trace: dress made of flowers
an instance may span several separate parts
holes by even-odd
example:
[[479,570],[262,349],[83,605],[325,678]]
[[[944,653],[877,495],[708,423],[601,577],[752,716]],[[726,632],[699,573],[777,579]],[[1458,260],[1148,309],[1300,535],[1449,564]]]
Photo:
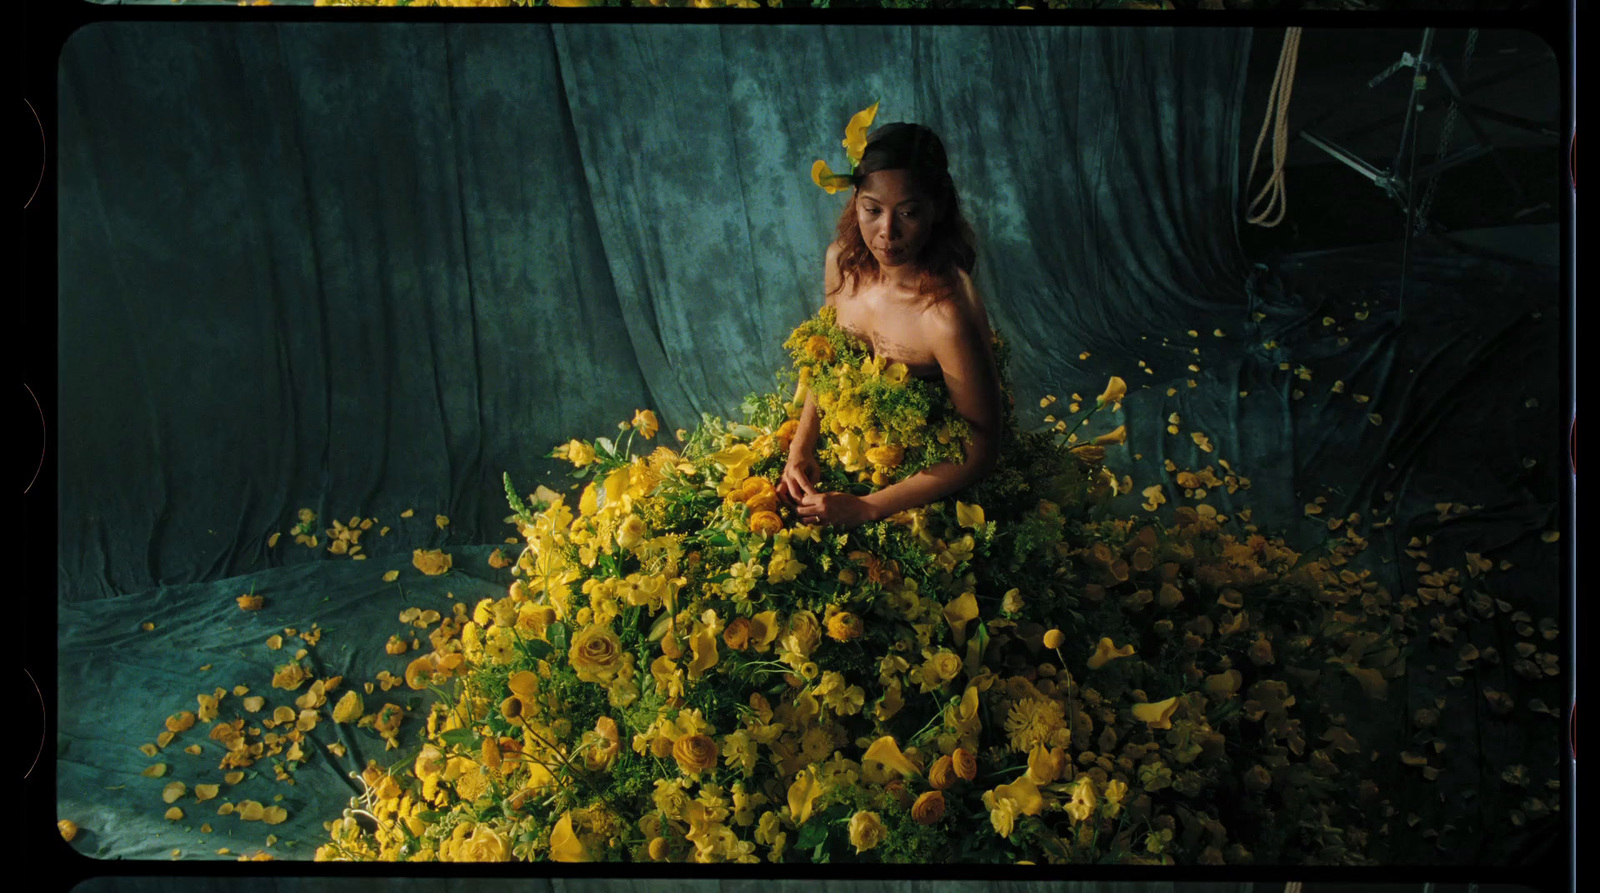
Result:
[[[359,807],[377,823],[338,819],[318,858],[703,862],[936,861],[1229,862],[1315,858],[1360,859],[1346,842],[1305,830],[1306,818],[1347,803],[1354,741],[1342,728],[1315,729],[1328,744],[1313,748],[1279,664],[1321,666],[1328,645],[1306,632],[1347,597],[1327,568],[1261,536],[1227,532],[1207,506],[1178,508],[1169,520],[1110,518],[1105,501],[1127,485],[1100,467],[1104,449],[1065,425],[1023,433],[1007,418],[998,469],[962,495],[848,531],[801,524],[774,491],[807,391],[820,406],[820,489],[867,491],[961,456],[967,428],[940,387],[870,355],[824,310],[790,336],[795,392],[750,398],[743,423],[707,420],[681,447],[639,455],[602,437],[557,449],[589,478],[575,502],[542,488],[529,506],[506,484],[525,544],[508,594],[462,611],[404,675],[409,686],[439,692],[418,752],[392,767],[369,765]],[[1259,598],[1283,607],[1265,627],[1247,604]],[[1383,683],[1379,671],[1351,665],[1363,685]],[[1115,394],[1080,411],[1077,424],[1118,400]]]

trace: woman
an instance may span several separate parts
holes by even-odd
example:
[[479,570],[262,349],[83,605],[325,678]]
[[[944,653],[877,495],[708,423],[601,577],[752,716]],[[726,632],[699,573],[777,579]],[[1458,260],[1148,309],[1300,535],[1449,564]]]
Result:
[[942,143],[930,129],[918,124],[888,124],[874,133],[850,179],[854,188],[825,261],[826,305],[835,308],[839,325],[859,338],[876,356],[905,365],[913,376],[944,381],[955,409],[971,426],[964,462],[939,464],[865,496],[815,490],[821,471],[815,455],[820,419],[814,397],[808,396],[777,490],[805,522],[849,528],[941,499],[979,480],[995,464],[1000,391],[986,311],[969,275],[975,261],[971,231],[961,214]]

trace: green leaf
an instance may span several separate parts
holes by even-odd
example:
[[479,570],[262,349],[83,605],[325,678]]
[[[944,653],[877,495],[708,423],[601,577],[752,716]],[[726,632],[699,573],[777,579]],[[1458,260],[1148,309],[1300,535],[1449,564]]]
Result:
[[799,849],[806,849],[819,848],[826,839],[828,831],[828,824],[821,815],[813,815],[810,821],[801,826],[795,845]]
[[568,637],[568,630],[565,624],[556,621],[548,626],[547,635],[550,644],[553,648],[561,651],[565,651],[567,647]]
[[456,747],[479,747],[483,742],[483,736],[468,728],[451,728],[451,730],[441,734],[437,737],[446,744]]

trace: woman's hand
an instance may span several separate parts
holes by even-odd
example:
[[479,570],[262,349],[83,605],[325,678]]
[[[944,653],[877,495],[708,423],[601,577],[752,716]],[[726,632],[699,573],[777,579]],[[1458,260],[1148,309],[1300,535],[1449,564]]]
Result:
[[821,467],[810,450],[806,450],[797,455],[791,455],[775,488],[781,499],[788,505],[798,507],[804,499],[816,493],[814,486],[821,476]]
[[841,492],[828,492],[820,493],[813,490],[798,504],[797,511],[802,520],[808,523],[821,524],[847,529],[878,519],[877,509],[864,498]]

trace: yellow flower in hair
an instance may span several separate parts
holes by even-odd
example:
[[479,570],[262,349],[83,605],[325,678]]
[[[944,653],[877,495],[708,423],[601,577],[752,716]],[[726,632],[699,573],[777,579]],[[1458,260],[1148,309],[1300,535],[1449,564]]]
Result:
[[867,142],[867,131],[875,118],[880,103],[876,102],[873,105],[856,113],[849,121],[842,144],[851,160],[853,166],[861,161]]
[[812,178],[815,184],[832,194],[847,188],[851,185],[850,176],[834,174],[824,160],[817,160],[814,164],[812,170]]

